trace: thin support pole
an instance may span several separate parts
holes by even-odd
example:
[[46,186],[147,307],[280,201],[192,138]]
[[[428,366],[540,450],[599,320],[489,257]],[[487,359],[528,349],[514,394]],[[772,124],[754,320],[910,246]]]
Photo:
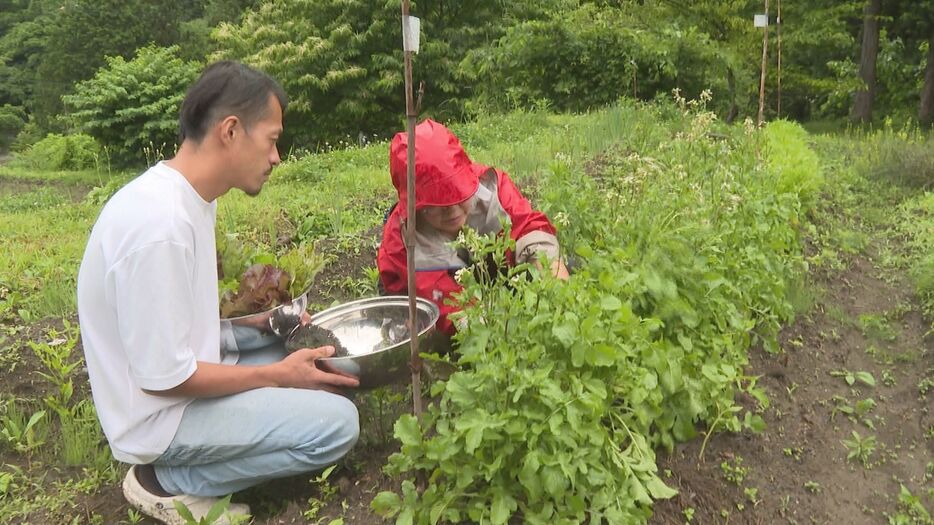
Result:
[[777,34],[777,117],[781,119],[781,67],[782,63],[781,58],[781,27],[782,23],[781,16],[781,0],[777,0],[777,24],[776,28]]
[[[758,111],[757,126],[761,126],[764,120],[765,86],[766,79],[767,59],[768,33],[768,22],[766,22],[763,39],[760,83],[759,104]],[[766,20],[768,20],[768,0],[765,0],[765,12]]]
[[[406,223],[404,243],[406,247],[407,281],[409,300],[410,348],[410,363],[412,379],[413,413],[420,420],[422,412],[421,383],[420,379],[421,363],[418,346],[417,304],[415,278],[415,245],[416,231],[415,202],[416,198],[415,179],[415,129],[417,116],[412,89],[412,51],[404,49],[404,81],[406,108],[407,142]],[[402,0],[402,12],[403,20],[407,20],[410,4],[409,0]],[[403,35],[404,42],[407,37]]]

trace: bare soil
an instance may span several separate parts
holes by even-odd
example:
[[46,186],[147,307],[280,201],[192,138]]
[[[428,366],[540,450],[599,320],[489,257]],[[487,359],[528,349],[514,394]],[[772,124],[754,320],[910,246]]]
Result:
[[[932,339],[925,336],[932,326],[922,318],[909,285],[899,276],[885,275],[873,265],[872,256],[856,256],[844,273],[814,276],[814,286],[823,293],[814,309],[781,332],[783,354],[770,355],[760,350],[753,351],[747,373],[762,376],[760,382],[768,392],[772,405],[762,414],[768,426],[762,434],[715,434],[700,457],[701,438],[678,446],[671,455],[662,455],[658,466],[671,474],[665,481],[680,491],[676,498],[657,504],[653,524],[685,523],[685,513],[693,513],[693,523],[771,524],[775,523],[854,524],[888,523],[886,514],[895,514],[900,484],[904,484],[930,508],[932,500],[924,494],[933,484],[925,476],[926,467],[934,458],[934,415],[930,410],[932,402],[919,394],[919,382],[934,375]],[[864,437],[875,436],[878,442],[867,467],[847,459],[848,451],[842,440],[851,438],[854,430]],[[854,407],[858,400],[872,398],[877,404],[865,417],[851,419],[834,408],[841,403]],[[882,334],[860,327],[860,316],[888,316],[891,333]],[[869,371],[876,380],[875,388],[857,382],[850,387],[844,378],[830,374],[841,371]],[[729,481],[738,463],[746,471],[743,481]],[[861,422],[868,418],[875,430]],[[755,498],[746,493],[757,488]]]
[[67,196],[71,202],[77,202],[83,199],[91,188],[88,186],[72,183],[65,183],[40,179],[25,179],[10,177],[0,176],[0,197],[8,195],[23,194],[35,191],[41,188],[51,188]]

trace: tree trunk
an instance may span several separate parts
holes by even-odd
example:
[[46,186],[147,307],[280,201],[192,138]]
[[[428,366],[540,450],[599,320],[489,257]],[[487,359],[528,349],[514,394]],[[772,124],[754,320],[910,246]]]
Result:
[[862,45],[860,55],[860,66],[859,75],[865,85],[856,92],[850,119],[856,122],[870,122],[872,115],[872,108],[876,87],[876,62],[879,49],[879,17],[881,10],[881,0],[867,0],[864,10],[864,21],[862,33]]
[[929,40],[929,47],[927,57],[926,69],[922,91],[919,113],[919,122],[924,125],[929,125],[934,124],[934,29],[932,29],[932,34]]
[[738,115],[739,109],[736,103],[736,84],[735,75],[732,67],[727,67],[728,78],[727,76],[728,84],[728,88],[730,99],[730,108],[725,120],[727,124],[732,124],[735,119]]

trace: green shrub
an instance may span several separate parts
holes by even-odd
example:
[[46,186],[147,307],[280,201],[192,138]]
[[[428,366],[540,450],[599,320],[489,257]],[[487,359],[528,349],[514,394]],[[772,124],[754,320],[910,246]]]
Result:
[[11,151],[16,152],[21,152],[25,151],[30,147],[44,138],[45,133],[35,121],[30,119],[24,124],[15,137],[10,147]]
[[107,67],[100,69],[93,78],[77,84],[74,94],[62,97],[70,111],[68,118],[80,130],[94,137],[110,151],[117,162],[124,165],[150,163],[173,152],[178,132],[178,111],[186,90],[200,72],[201,64],[177,58],[178,46],[166,48],[148,46],[138,50],[135,58],[129,61],[119,57],[109,57]]
[[17,156],[18,161],[33,169],[49,171],[69,171],[96,168],[102,153],[101,148],[93,137],[81,133],[69,135],[50,134]]
[[25,124],[25,113],[21,107],[4,104],[0,109],[0,151],[5,150],[12,142],[15,136],[18,134]]

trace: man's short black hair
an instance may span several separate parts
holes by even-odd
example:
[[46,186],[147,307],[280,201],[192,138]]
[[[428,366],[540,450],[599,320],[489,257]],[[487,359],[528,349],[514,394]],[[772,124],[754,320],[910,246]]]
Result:
[[269,75],[238,62],[230,61],[220,61],[211,65],[204,70],[199,78],[189,89],[181,106],[179,123],[180,133],[180,142],[189,139],[197,143],[201,142],[210,127],[225,117],[232,115],[236,116],[248,127],[265,117],[270,93],[276,97],[284,114],[287,104],[287,97],[281,86]]

